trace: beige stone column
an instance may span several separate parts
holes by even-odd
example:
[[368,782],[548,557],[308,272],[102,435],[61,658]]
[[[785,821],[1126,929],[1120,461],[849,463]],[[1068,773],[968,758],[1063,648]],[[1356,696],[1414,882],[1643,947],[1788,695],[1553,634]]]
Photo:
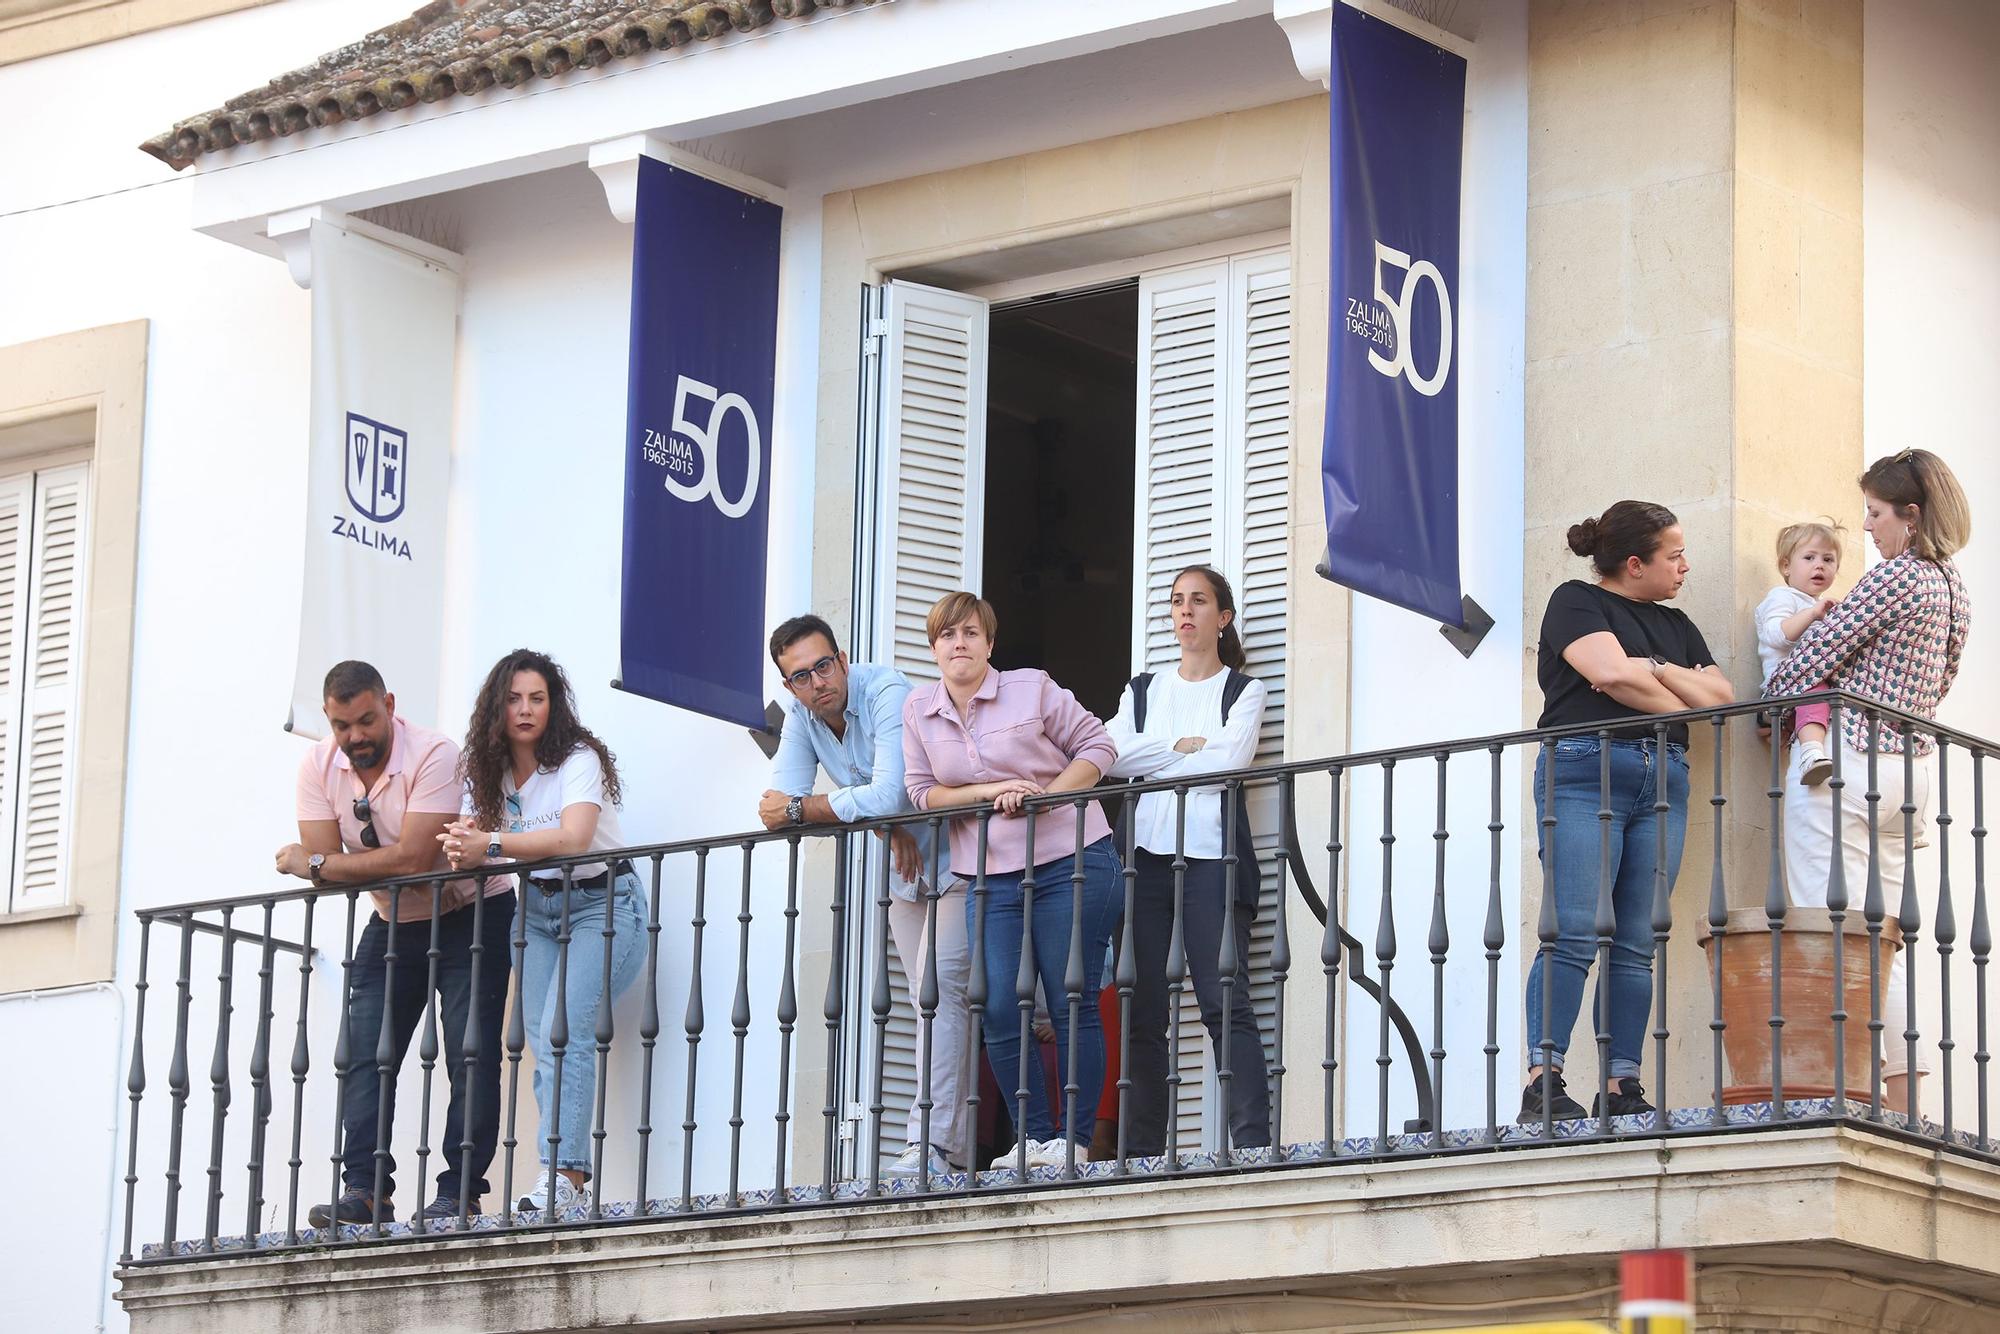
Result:
[[[1777,578],[1772,547],[1779,527],[1803,517],[1854,514],[1861,449],[1861,0],[1535,0],[1531,3],[1525,530],[1527,676],[1524,721],[1539,713],[1533,655],[1545,601],[1558,581],[1588,573],[1564,546],[1567,526],[1623,497],[1663,502],[1682,517],[1693,572],[1679,602],[1700,627],[1743,699],[1761,683],[1750,612]],[[1692,758],[1694,789],[1668,962],[1672,1102],[1684,1105],[1707,1092],[1710,1002],[1697,938],[1717,861],[1710,740],[1698,736]],[[1762,904],[1770,876],[1769,748],[1734,725],[1726,748],[1721,870],[1732,905]],[[1532,959],[1541,874],[1529,846],[1521,908],[1525,963]],[[1570,1048],[1573,1058],[1591,1059],[1589,1004]],[[1859,571],[1860,551],[1852,542],[1844,582]],[[1649,1044],[1647,1087],[1657,1088]]]

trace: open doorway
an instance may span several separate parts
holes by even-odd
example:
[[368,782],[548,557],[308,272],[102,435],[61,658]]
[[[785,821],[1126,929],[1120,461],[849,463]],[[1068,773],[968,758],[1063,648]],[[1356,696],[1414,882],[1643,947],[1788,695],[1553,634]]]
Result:
[[982,593],[994,606],[1000,624],[993,663],[1000,668],[1041,667],[1101,718],[1113,714],[1130,671],[1133,588],[1133,525],[1139,293],[1137,280],[993,308],[990,319]]

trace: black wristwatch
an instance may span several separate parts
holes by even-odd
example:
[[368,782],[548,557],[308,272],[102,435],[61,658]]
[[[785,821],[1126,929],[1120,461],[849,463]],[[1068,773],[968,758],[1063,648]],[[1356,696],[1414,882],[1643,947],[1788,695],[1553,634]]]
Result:
[[793,796],[788,799],[785,807],[787,820],[794,825],[800,825],[805,823],[804,808],[804,798],[800,796]]

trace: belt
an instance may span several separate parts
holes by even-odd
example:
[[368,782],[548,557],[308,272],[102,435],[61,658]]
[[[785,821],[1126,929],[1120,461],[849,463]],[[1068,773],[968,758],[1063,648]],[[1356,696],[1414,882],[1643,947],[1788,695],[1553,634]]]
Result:
[[[587,878],[572,879],[569,884],[575,889],[601,890],[609,887],[614,879],[633,870],[632,863],[624,858],[611,862],[606,870]],[[560,877],[548,878],[531,878],[536,886],[549,894],[558,893],[562,883]]]

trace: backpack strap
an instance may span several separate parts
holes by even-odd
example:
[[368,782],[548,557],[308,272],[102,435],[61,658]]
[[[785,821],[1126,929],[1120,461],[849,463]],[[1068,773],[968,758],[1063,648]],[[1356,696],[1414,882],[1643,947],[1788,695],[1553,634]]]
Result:
[[1221,698],[1221,721],[1226,724],[1232,706],[1254,678],[1233,668],[1227,668],[1227,676]]
[[1146,721],[1150,683],[1154,674],[1150,672],[1144,672],[1134,676],[1128,683],[1128,688],[1133,692],[1134,724],[1135,731],[1143,732]]

